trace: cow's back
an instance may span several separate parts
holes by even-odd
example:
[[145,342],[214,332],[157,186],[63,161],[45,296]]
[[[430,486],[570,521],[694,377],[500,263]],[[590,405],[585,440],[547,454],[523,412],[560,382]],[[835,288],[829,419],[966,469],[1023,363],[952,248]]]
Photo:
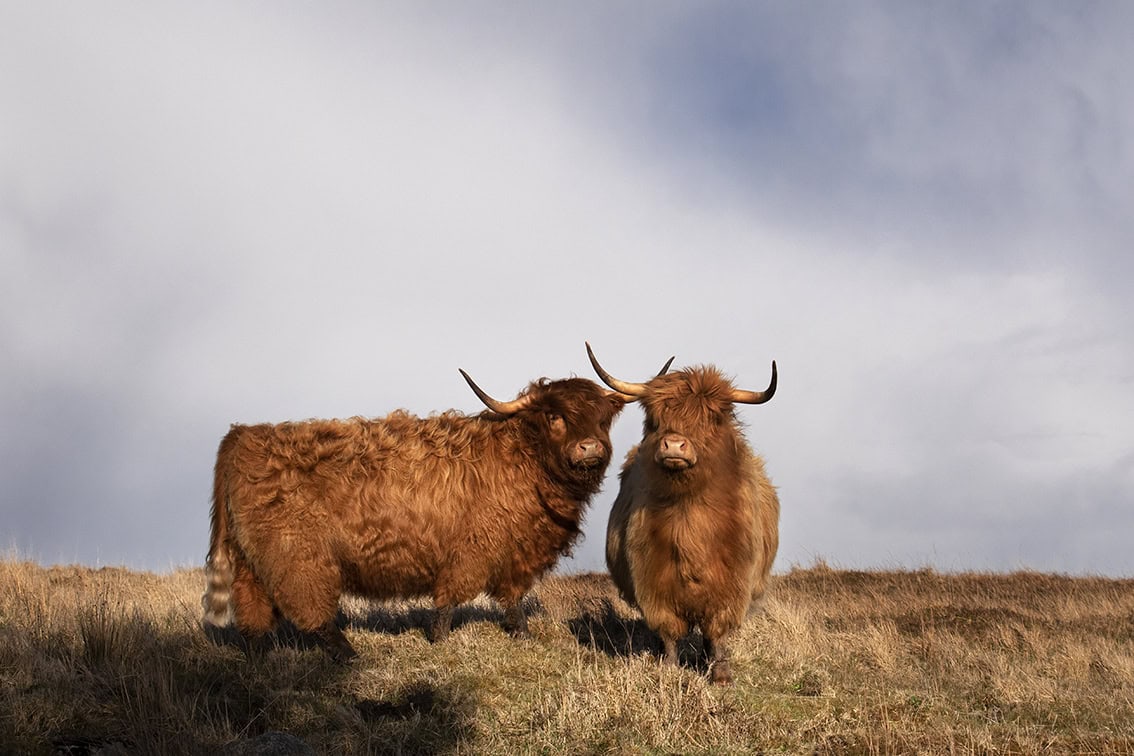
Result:
[[272,576],[296,560],[342,565],[343,587],[380,598],[427,593],[438,570],[437,562],[451,551],[448,545],[468,497],[457,494],[462,478],[473,477],[459,451],[471,441],[451,431],[452,420],[439,418],[419,419],[399,412],[381,420],[319,420],[273,425],[237,426],[230,434],[231,442],[225,445],[229,503],[235,539],[257,573],[273,584]]
[[227,450],[233,527],[242,550],[270,585],[276,581],[271,577],[295,559],[338,565],[343,589],[380,599],[432,594],[440,580],[448,590],[471,597],[488,588],[491,574],[515,572],[516,566],[505,562],[518,553],[505,542],[525,535],[509,529],[517,511],[534,502],[537,473],[528,456],[513,453],[477,419],[450,412],[423,419],[399,411],[383,419],[318,420],[274,425],[238,426]]

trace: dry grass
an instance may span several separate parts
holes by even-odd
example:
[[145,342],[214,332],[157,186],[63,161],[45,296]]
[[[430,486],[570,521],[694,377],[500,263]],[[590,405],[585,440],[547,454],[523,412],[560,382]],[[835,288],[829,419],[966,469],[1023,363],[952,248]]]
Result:
[[[695,669],[660,666],[655,641],[600,574],[545,580],[529,603],[533,640],[514,641],[498,630],[499,609],[485,601],[460,610],[450,642],[430,646],[423,633],[429,614],[423,604],[344,601],[344,622],[362,658],[353,668],[336,667],[318,650],[286,637],[280,649],[247,655],[234,646],[210,642],[198,627],[203,572],[189,569],[165,575],[76,567],[48,568],[11,559],[0,562],[0,753],[205,753],[270,730],[291,732],[320,752],[587,753],[1134,753],[1134,581],[1018,573],[1006,575],[834,571],[822,565],[778,576],[763,612],[748,619],[734,645],[734,687],[713,689]],[[694,638],[681,651],[689,664],[697,657]]]

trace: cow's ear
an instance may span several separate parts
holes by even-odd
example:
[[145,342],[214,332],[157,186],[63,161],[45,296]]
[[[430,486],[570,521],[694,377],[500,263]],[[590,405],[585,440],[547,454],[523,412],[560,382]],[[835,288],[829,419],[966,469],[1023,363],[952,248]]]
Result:
[[611,391],[607,393],[606,397],[612,408],[615,417],[624,409],[626,405],[634,401],[634,398],[622,394],[618,392]]

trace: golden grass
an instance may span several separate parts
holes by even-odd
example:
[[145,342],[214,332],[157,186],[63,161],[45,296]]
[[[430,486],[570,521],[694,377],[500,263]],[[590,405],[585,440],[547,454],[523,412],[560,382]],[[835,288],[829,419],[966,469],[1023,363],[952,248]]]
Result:
[[43,567],[13,559],[0,562],[0,753],[207,753],[269,731],[286,731],[323,753],[1100,753],[1134,753],[1134,581],[1025,573],[1002,575],[835,571],[821,564],[778,576],[762,611],[749,618],[734,641],[734,686],[714,689],[695,668],[697,638],[684,642],[682,669],[659,665],[657,643],[603,575],[552,577],[542,583],[528,602],[533,639],[518,642],[501,633],[496,605],[481,600],[458,611],[450,641],[432,646],[423,636],[430,612],[424,603],[343,601],[345,629],[362,658],[346,669],[290,635],[279,649],[247,655],[233,645],[211,643],[199,627],[203,571],[188,569],[161,576],[112,568]]

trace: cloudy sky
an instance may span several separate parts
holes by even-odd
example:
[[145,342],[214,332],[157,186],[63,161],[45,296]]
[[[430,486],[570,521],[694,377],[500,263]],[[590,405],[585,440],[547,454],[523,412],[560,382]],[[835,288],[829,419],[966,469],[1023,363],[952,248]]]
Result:
[[[592,376],[582,343],[590,340],[607,369],[628,380],[645,379],[671,354],[679,365],[714,362],[746,388],[763,389],[776,358],[781,386],[773,402],[740,410],[751,444],[764,456],[783,503],[778,571],[819,560],[849,568],[1019,569],[1134,576],[1134,100],[1133,5],[1119,2],[386,4],[364,2],[4,3],[0,22],[0,548],[28,559],[162,570],[201,563],[206,552],[211,463],[229,423],[482,408],[457,372],[464,367],[489,392],[508,399],[534,377]],[[602,569],[603,532],[616,487],[613,467],[567,570]],[[641,432],[637,407],[625,411],[612,434],[619,460]]]

